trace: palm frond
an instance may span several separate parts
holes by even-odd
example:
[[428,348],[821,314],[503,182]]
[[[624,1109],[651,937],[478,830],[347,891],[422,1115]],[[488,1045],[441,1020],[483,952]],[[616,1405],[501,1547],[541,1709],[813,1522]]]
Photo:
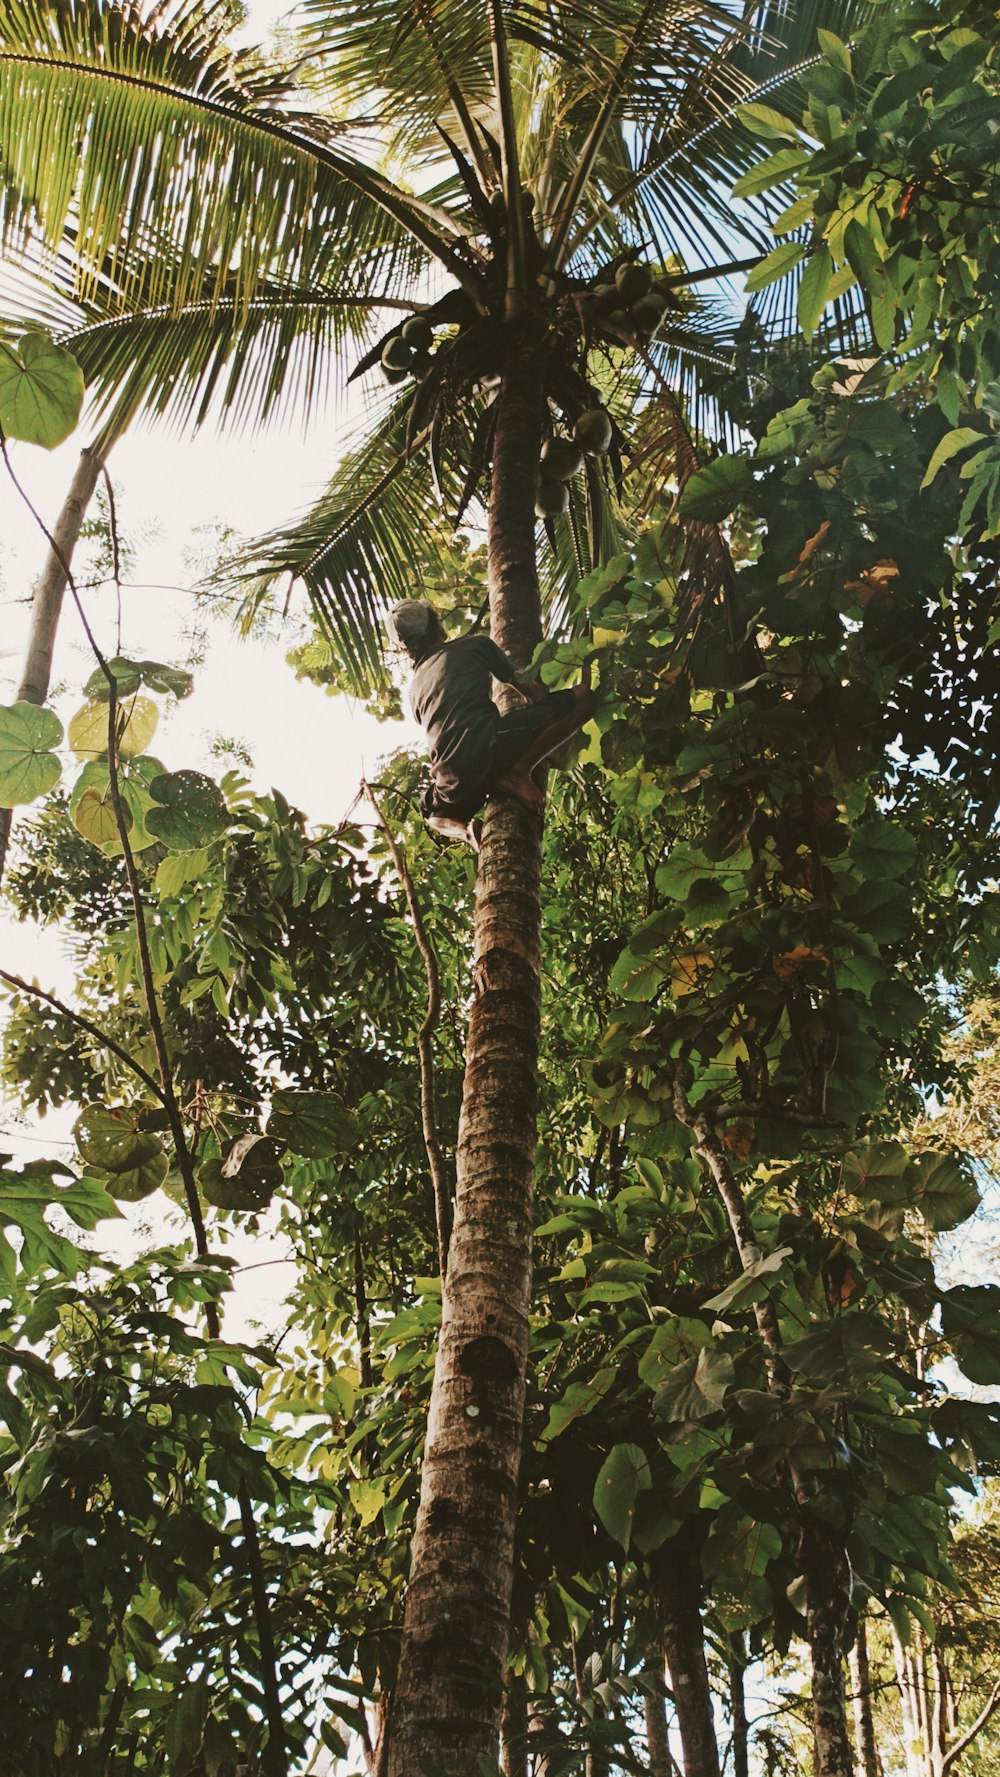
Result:
[[739,116],[740,106],[763,100],[797,121],[804,104],[803,76],[818,59],[817,24],[849,38],[869,20],[875,10],[869,0],[803,0],[793,7],[784,0],[772,0],[756,9],[747,21],[737,21],[700,68],[694,62],[690,78],[661,81],[660,92],[630,94],[624,114],[632,121],[630,166],[622,179],[597,176],[597,199],[569,239],[570,258],[606,218],[609,209],[631,220],[638,233],[694,264],[729,254],[741,240],[759,251],[769,251],[768,206],[733,203],[730,193],[735,182],[761,154],[760,142]]
[[221,429],[259,427],[297,417],[305,424],[325,403],[333,369],[346,344],[368,340],[387,307],[410,313],[410,302],[385,293],[359,295],[354,289],[295,283],[277,278],[260,281],[250,302],[238,301],[234,288],[181,302],[148,300],[137,278],[125,290],[104,284],[93,302],[81,303],[73,297],[74,270],[71,242],[65,254],[49,258],[44,282],[35,254],[11,254],[0,270],[0,314],[11,327],[44,326],[77,357],[87,385],[89,409],[98,423],[117,436],[139,415],[158,418],[179,429],[198,428],[210,417]]
[[422,154],[431,144],[438,122],[462,138],[485,178],[489,175],[477,122],[495,133],[498,125],[486,8],[443,0],[368,0],[362,9],[351,0],[303,0],[299,38],[303,53],[317,60],[336,102],[351,106],[370,106],[376,84],[386,134],[395,155]]
[[225,53],[217,23],[196,0],[187,0],[167,21],[158,9],[145,14],[129,0],[50,9],[42,0],[2,0],[0,7],[0,236],[21,241],[29,228],[56,251],[68,226],[74,231],[80,295],[86,298],[101,277],[127,280],[137,262],[153,267],[163,257],[171,291],[151,292],[154,299],[183,302],[230,290],[246,304],[279,256],[286,275],[304,275],[320,248],[343,271],[383,283],[412,253],[413,242],[469,280],[468,262],[455,257],[456,225],[335,144],[337,130],[277,99],[274,77],[262,75],[251,57]]
[[[331,637],[346,664],[352,688],[363,692],[384,682],[383,619],[392,602],[420,593],[428,577],[448,575],[447,514],[435,503],[426,451],[406,451],[405,436],[409,397],[393,402],[369,436],[342,457],[327,491],[299,523],[254,541],[219,571],[221,582],[242,592],[248,612],[270,597],[281,578],[303,585],[320,626]],[[447,470],[442,495],[452,512],[459,492],[455,477]]]

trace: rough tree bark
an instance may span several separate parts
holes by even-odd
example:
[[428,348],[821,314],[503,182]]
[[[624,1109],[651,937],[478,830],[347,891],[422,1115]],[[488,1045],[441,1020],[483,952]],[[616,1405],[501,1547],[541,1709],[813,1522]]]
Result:
[[859,1620],[856,1640],[850,1654],[849,1666],[851,1677],[859,1771],[859,1777],[882,1777],[881,1765],[878,1754],[875,1735],[865,1616],[862,1614]]
[[666,1544],[656,1557],[656,1576],[663,1633],[663,1643],[681,1743],[685,1777],[720,1777],[720,1764],[705,1649],[701,1604],[703,1588],[699,1547],[688,1540],[677,1539]]
[[[507,1643],[528,1339],[539,1014],[540,822],[518,804],[506,799],[488,804],[476,885],[473,986],[456,1165],[456,1203],[404,1618],[401,1657],[388,1748],[387,1777],[416,1777],[422,1762],[439,1777],[468,1777],[477,1754],[497,1755]],[[534,486],[543,412],[543,367],[527,345],[513,345],[499,393],[490,506],[489,579],[492,635],[520,668],[526,665],[542,633],[535,556]]]
[[[15,700],[41,705],[48,695],[55,642],[67,583],[66,564],[71,562],[82,524],[113,440],[104,437],[83,450],[64,503],[55,523],[52,534],[57,549],[49,548],[41,575],[34,589],[30,630]],[[0,881],[3,875],[10,836],[12,815],[8,808],[0,811]]]
[[670,1751],[666,1704],[664,1695],[646,1693],[643,1700],[649,1777],[677,1777],[677,1768]]

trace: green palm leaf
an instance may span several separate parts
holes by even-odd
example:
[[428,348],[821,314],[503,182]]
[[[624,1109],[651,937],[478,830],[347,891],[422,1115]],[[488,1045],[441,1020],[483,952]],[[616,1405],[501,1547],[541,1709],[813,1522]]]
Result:
[[383,681],[383,619],[392,602],[421,593],[429,579],[448,574],[447,512],[453,513],[459,497],[458,478],[447,472],[442,492],[447,511],[435,502],[427,452],[407,453],[405,438],[409,398],[393,401],[364,441],[344,455],[325,494],[297,525],[274,532],[255,541],[221,570],[220,579],[242,591],[248,613],[270,597],[282,576],[303,583],[321,627],[335,644],[351,687],[362,692]]
[[239,301],[233,288],[201,300],[145,302],[133,286],[128,305],[120,292],[105,293],[105,304],[83,304],[72,300],[72,266],[63,268],[61,289],[47,290],[9,265],[0,274],[0,306],[22,326],[43,325],[74,354],[84,373],[94,416],[116,436],[141,413],[162,418],[178,427],[200,426],[210,416],[222,427],[262,426],[297,416],[306,420],[323,407],[336,358],[348,344],[360,350],[387,307],[409,312],[404,299],[382,295],[378,303],[352,290],[261,279],[250,302]]
[[56,252],[69,225],[74,237],[80,296],[88,298],[104,278],[121,284],[142,268],[146,300],[175,302],[221,298],[227,290],[245,305],[277,261],[287,276],[308,277],[318,259],[377,288],[411,262],[414,241],[454,269],[455,224],[332,143],[338,133],[320,118],[291,111],[251,57],[225,54],[213,16],[191,3],[165,23],[156,11],[146,18],[131,4],[50,9],[32,0],[4,0],[0,10],[0,166],[7,197],[3,218],[7,239],[23,239],[28,228]]

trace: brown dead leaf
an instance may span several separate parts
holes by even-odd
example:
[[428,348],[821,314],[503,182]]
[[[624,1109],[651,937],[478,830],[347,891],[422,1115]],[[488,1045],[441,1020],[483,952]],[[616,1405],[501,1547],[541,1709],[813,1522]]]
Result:
[[784,980],[792,979],[806,967],[814,963],[828,966],[829,960],[824,953],[806,946],[797,946],[779,955],[775,954],[772,958],[772,969],[779,979]]

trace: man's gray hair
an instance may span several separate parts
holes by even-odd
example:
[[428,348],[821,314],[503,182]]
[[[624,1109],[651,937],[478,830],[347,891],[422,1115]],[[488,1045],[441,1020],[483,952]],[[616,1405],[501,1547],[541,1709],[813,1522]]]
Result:
[[421,599],[410,599],[397,604],[389,614],[390,627],[398,642],[408,650],[418,649],[438,624],[437,613],[428,601]]

